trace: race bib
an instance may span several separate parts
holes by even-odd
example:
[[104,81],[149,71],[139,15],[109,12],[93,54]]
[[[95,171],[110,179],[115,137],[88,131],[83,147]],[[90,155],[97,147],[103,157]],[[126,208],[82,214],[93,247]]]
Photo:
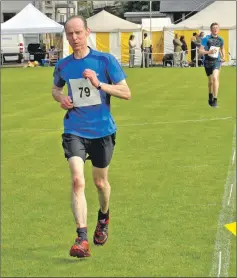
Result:
[[69,82],[71,87],[74,107],[83,107],[88,106],[97,105],[101,104],[101,99],[99,90],[96,89],[91,83],[89,79],[81,78],[77,79],[69,79]]
[[216,53],[212,54],[207,54],[211,57],[214,58],[218,58],[219,54],[219,51],[220,47],[211,46],[209,50],[216,49],[217,50]]

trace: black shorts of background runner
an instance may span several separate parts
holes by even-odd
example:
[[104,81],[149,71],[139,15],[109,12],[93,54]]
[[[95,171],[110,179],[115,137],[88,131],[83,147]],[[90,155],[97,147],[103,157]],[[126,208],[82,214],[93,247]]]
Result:
[[219,61],[211,61],[208,60],[204,61],[204,66],[206,73],[207,77],[208,76],[212,75],[213,71],[216,69],[220,70],[221,66],[221,62]]

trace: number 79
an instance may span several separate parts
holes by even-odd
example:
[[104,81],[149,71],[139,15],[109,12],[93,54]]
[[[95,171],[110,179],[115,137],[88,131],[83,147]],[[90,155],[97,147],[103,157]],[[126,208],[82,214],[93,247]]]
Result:
[[85,93],[86,97],[89,97],[90,95],[90,89],[87,87],[79,87],[80,94],[80,98],[84,97],[83,96],[83,91]]

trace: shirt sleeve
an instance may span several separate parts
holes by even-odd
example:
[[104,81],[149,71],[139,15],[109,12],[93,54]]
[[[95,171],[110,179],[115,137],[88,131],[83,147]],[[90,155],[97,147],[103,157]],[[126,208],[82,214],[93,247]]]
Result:
[[224,46],[224,40],[225,39],[221,38],[221,46],[219,47],[223,48]]
[[127,77],[123,70],[121,66],[118,62],[116,58],[114,56],[110,55],[109,57],[109,61],[107,67],[107,72],[112,82],[115,84],[123,80]]
[[202,46],[206,47],[207,45],[207,37],[206,37],[202,39],[201,44]]
[[66,82],[65,81],[61,76],[60,71],[58,64],[56,64],[53,75],[54,77],[54,85],[58,87],[62,87],[64,86]]

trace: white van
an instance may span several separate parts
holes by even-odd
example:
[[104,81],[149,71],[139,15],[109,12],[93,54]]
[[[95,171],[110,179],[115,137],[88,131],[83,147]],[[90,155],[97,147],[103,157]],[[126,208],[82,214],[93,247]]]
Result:
[[25,49],[24,38],[22,34],[16,34],[14,35],[1,35],[1,54],[3,58],[3,62],[10,61],[18,61],[16,62],[21,63],[24,61]]

